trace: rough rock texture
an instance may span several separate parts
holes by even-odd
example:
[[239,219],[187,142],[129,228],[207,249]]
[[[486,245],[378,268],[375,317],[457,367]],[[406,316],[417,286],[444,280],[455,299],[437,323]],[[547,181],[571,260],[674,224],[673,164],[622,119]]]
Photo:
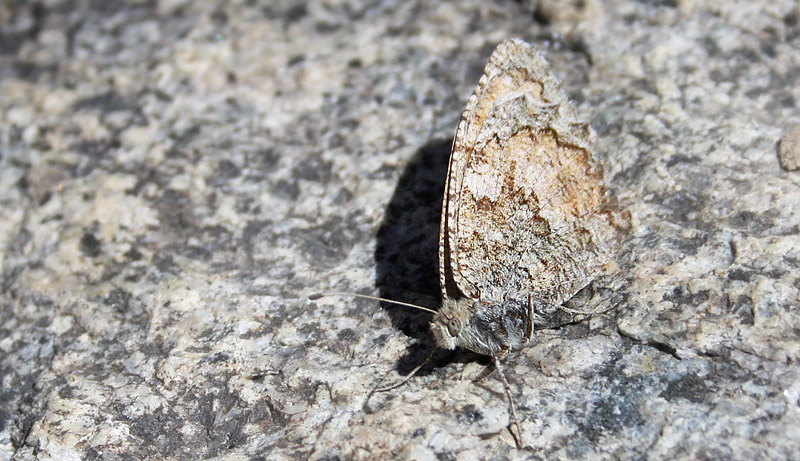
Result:
[[793,171],[800,170],[800,124],[794,124],[788,128],[779,142],[778,150],[781,166],[788,171]]
[[[800,453],[800,174],[780,168],[777,147],[788,126],[800,122],[800,8],[794,0],[562,2],[284,1],[280,2],[10,0],[0,6],[0,459],[101,459],[227,457],[232,459],[359,458],[455,459],[600,458],[786,459]],[[367,398],[373,387],[399,381],[431,348],[426,313],[350,299],[306,300],[308,293],[330,288],[380,294],[435,307],[439,301],[436,272],[437,224],[448,149],[461,111],[494,45],[513,35],[531,42],[544,51],[579,111],[598,131],[597,155],[605,160],[608,185],[636,219],[615,273],[601,279],[570,304],[583,310],[616,305],[613,311],[536,333],[535,343],[505,362],[529,451],[517,451],[506,427],[510,416],[501,384],[481,357],[462,352],[444,353],[405,386]]]

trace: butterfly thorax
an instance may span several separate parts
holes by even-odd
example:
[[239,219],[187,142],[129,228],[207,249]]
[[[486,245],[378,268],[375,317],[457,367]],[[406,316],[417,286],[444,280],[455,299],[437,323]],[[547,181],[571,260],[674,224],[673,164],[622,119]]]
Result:
[[508,352],[522,349],[530,339],[533,328],[532,309],[529,298],[523,299],[508,299],[496,302],[476,300],[466,298],[456,299],[445,298],[441,308],[431,323],[431,329],[437,343],[441,348],[453,350],[457,346],[474,352],[495,357],[500,356]]

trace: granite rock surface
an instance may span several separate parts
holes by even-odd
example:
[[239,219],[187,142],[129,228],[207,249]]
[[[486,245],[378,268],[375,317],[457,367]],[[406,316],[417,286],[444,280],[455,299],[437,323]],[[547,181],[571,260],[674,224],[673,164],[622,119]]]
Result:
[[[0,6],[0,459],[381,459],[797,459],[800,442],[800,173],[782,168],[779,158],[800,118],[800,8],[795,1],[700,1],[319,1],[227,2],[171,0],[9,0]],[[507,428],[509,412],[502,385],[480,355],[442,352],[404,387],[370,396],[371,389],[401,380],[433,347],[425,313],[358,299],[306,299],[313,292],[331,289],[377,294],[436,308],[439,301],[437,271],[438,219],[449,146],[461,112],[495,44],[516,35],[544,52],[580,113],[598,131],[597,155],[605,161],[607,184],[635,222],[614,268],[569,304],[576,309],[609,311],[538,331],[529,348],[504,360],[528,449],[517,450]]]

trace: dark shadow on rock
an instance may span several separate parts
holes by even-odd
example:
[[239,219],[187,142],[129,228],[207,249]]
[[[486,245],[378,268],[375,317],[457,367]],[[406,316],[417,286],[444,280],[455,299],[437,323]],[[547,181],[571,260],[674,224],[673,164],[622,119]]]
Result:
[[[439,223],[452,139],[431,141],[420,149],[405,168],[386,211],[384,220],[378,232],[375,256],[377,267],[377,285],[380,289],[380,297],[416,304],[436,310],[441,303],[438,271]],[[398,373],[405,375],[422,362],[435,343],[429,329],[431,314],[410,308],[383,303],[392,320],[393,326],[405,334],[418,340],[397,364]],[[472,361],[479,355],[459,350],[456,354],[436,353],[432,367],[438,367],[454,361]],[[430,364],[420,374],[430,369]]]

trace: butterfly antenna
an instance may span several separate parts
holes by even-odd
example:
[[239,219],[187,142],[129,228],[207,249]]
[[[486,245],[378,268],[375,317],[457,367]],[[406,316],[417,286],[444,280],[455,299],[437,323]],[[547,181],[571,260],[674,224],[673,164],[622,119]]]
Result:
[[316,300],[328,296],[345,296],[368,299],[398,305],[409,307],[428,312],[433,314],[437,314],[437,311],[428,308],[413,304],[388,299],[379,297],[348,292],[321,292],[319,293],[315,293],[307,297],[311,300]]
[[613,305],[605,309],[600,309],[596,311],[585,311],[568,308],[568,307],[562,305],[558,308],[568,313],[579,315],[597,315],[602,314],[608,312],[612,310],[617,306]]

